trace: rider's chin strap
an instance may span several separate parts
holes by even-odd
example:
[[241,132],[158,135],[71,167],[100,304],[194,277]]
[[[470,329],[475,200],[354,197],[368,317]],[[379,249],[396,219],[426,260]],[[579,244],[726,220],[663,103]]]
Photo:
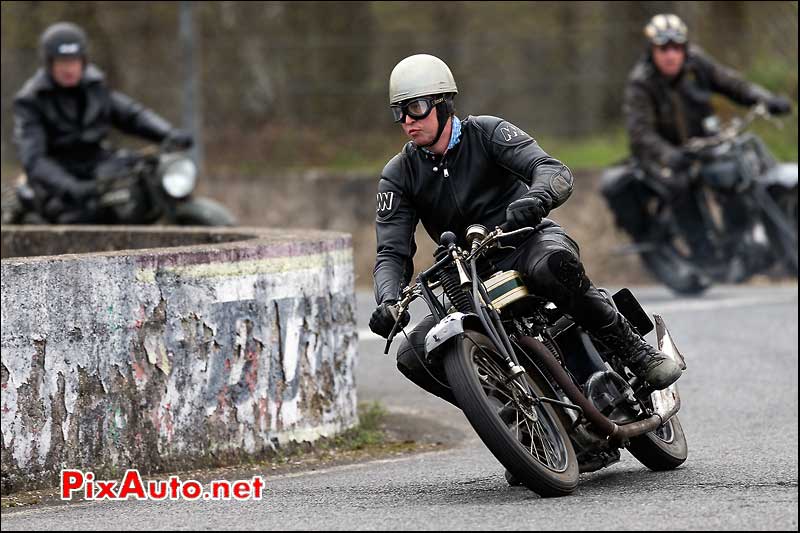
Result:
[[432,142],[420,146],[424,148],[430,147],[436,144],[439,140],[445,128],[447,121],[451,114],[448,108],[450,107],[446,101],[440,103],[436,105],[437,118],[439,123],[437,134]]

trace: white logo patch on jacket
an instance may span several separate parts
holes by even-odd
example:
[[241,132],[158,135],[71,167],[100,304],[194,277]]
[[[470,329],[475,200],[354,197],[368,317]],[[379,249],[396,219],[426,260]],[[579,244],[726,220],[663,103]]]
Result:
[[383,193],[377,193],[377,206],[376,213],[380,214],[387,211],[391,211],[394,199],[394,192],[387,192]]
[[522,130],[507,121],[502,121],[495,130],[493,137],[493,141],[499,144],[507,146],[511,146],[527,142],[531,139],[529,135]]
[[377,193],[376,219],[381,220],[386,220],[394,214],[399,206],[400,202],[400,194],[394,191],[389,191],[387,192],[381,192]]

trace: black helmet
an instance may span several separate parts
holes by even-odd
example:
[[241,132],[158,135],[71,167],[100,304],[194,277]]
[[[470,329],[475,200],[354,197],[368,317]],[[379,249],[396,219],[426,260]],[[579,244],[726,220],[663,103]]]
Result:
[[644,30],[645,35],[651,45],[661,46],[671,42],[683,45],[687,43],[688,39],[688,29],[686,25],[677,15],[671,14],[658,14],[653,17],[646,26]]
[[87,53],[87,40],[85,32],[78,26],[72,23],[66,22],[59,22],[48,27],[42,34],[40,40],[40,50],[42,58],[45,64],[50,64],[56,57],[79,57],[85,60]]

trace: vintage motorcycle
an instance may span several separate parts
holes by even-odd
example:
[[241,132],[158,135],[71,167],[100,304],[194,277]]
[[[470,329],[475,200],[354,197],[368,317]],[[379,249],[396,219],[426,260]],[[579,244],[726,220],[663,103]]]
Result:
[[610,168],[602,175],[601,190],[619,226],[632,236],[634,245],[623,249],[623,253],[637,253],[654,276],[679,294],[700,294],[715,282],[741,282],[756,274],[778,266],[796,277],[798,270],[798,250],[797,235],[798,163],[777,163],[759,137],[745,131],[756,117],[770,117],[762,103],[750,109],[744,118],[736,117],[723,127],[709,120],[706,129],[717,133],[704,137],[691,139],[684,148],[695,157],[689,170],[690,186],[703,221],[702,228],[711,246],[711,256],[698,257],[691,251],[671,209],[671,193],[661,180],[650,176],[635,162]]
[[[544,497],[568,495],[576,488],[580,472],[591,472],[620,460],[620,448],[627,448],[641,463],[654,470],[673,470],[685,461],[688,451],[685,436],[676,414],[681,404],[676,383],[662,391],[651,391],[647,384],[639,381],[613,352],[546,300],[529,293],[517,271],[478,270],[481,258],[534,230],[530,227],[504,233],[502,226],[490,231],[478,224],[467,228],[468,250],[460,248],[452,231],[442,234],[434,265],[419,274],[415,283],[405,287],[395,308],[400,318],[413,300],[423,298],[438,323],[426,334],[424,352],[416,355],[431,365],[443,365],[449,387],[473,428],[493,455],[504,465],[512,479]],[[652,330],[654,325],[630,292],[626,288],[609,298],[642,335]],[[659,316],[655,316],[659,348],[685,369],[686,365]],[[399,329],[399,317],[386,342],[386,354]]]
[[[82,222],[101,224],[148,224],[161,223],[182,225],[227,226],[235,225],[236,220],[226,208],[211,199],[193,196],[198,174],[196,165],[185,152],[175,150],[168,145],[146,147],[138,151],[118,150],[110,158],[99,165],[95,171],[98,195],[82,206],[80,215]],[[43,211],[37,207],[37,193],[23,175],[18,181],[16,188],[3,194],[3,223],[22,224],[70,223],[70,213],[60,213],[49,220],[39,214]]]

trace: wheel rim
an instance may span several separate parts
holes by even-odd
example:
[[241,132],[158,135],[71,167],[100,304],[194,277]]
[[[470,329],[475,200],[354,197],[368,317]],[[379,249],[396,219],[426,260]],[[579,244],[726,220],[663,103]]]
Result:
[[789,219],[796,222],[798,219],[798,203],[797,196],[792,194],[785,194],[781,196],[778,202],[779,205],[783,211]]
[[516,381],[505,383],[506,372],[496,359],[501,356],[492,354],[473,342],[471,356],[478,379],[489,403],[516,439],[534,460],[542,466],[554,472],[561,473],[568,468],[568,454],[566,446],[554,420],[541,403],[534,405],[524,399],[522,388]]
[[675,436],[671,419],[667,423],[660,427],[656,430],[651,433],[660,440],[668,444],[672,443],[675,437]]

